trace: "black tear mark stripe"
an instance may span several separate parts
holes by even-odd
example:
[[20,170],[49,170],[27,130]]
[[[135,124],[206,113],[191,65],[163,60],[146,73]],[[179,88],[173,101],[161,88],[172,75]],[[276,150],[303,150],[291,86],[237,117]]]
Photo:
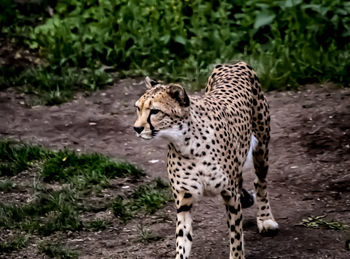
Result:
[[192,204],[188,205],[183,205],[177,209],[177,213],[185,212],[191,210],[192,206]]
[[160,84],[155,80],[151,80],[151,82],[150,80],[151,86],[156,86],[154,85]]
[[147,120],[148,124],[149,123],[151,131],[153,132],[154,130],[154,128],[151,122],[151,113],[149,113]]

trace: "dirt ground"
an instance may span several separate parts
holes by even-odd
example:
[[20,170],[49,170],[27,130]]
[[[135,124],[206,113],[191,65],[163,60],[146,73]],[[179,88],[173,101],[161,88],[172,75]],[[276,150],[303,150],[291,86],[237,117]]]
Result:
[[[350,88],[341,89],[328,85],[310,85],[297,92],[267,92],[272,118],[272,130],[269,181],[269,190],[272,209],[280,227],[279,233],[272,237],[264,237],[258,234],[255,220],[256,206],[244,210],[245,256],[250,259],[285,258],[350,258],[350,251],[345,250],[345,242],[350,239],[350,230],[339,231],[324,229],[314,229],[300,226],[300,222],[307,217],[325,215],[327,220],[336,220],[350,225]],[[11,138],[56,149],[65,147],[83,152],[100,152],[114,158],[130,161],[144,168],[150,178],[160,176],[166,180],[166,142],[159,140],[147,141],[136,138],[132,128],[135,117],[134,101],[144,92],[144,84],[138,79],[128,79],[119,81],[107,89],[98,91],[87,97],[79,93],[73,101],[62,105],[49,107],[39,106],[30,108],[26,106],[26,97],[17,93],[12,88],[0,93],[0,137]],[[60,233],[57,238],[68,246],[79,250],[82,258],[173,258],[175,254],[175,207],[170,204],[155,214],[142,219],[136,219],[125,225],[114,225],[103,231],[96,232]],[[194,237],[192,257],[197,259],[228,258],[228,236],[224,206],[219,198],[205,198],[194,207]],[[37,248],[33,245],[12,254],[10,258],[44,258],[36,252]],[[138,242],[137,237],[142,227],[150,228],[157,236],[157,241],[146,243]],[[253,172],[245,172],[246,189],[252,189]]]

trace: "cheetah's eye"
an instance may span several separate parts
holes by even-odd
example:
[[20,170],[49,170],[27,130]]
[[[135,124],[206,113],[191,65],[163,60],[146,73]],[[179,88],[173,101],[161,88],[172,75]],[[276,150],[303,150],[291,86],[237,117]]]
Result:
[[156,109],[151,109],[150,112],[151,115],[156,114],[160,112],[160,110]]

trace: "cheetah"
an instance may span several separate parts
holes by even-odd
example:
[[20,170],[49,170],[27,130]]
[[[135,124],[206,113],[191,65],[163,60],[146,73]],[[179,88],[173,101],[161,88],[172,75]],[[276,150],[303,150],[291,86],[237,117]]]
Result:
[[231,64],[216,65],[208,80],[204,96],[188,96],[181,84],[164,84],[146,77],[145,84],[148,89],[135,103],[138,116],[134,126],[137,136],[147,140],[156,137],[165,138],[168,142],[167,169],[177,211],[176,238],[176,259],[189,259],[192,243],[192,223],[191,210],[194,202],[204,195],[221,195],[227,211],[227,223],[229,230],[230,252],[230,258],[244,258],[244,250],[242,224],[242,207],[252,206],[252,195],[242,188],[242,171],[250,163],[254,165],[256,176],[254,182],[256,203],[258,208],[257,219],[259,233],[274,232],[278,231],[278,225],[273,216],[268,198],[266,177],[268,170],[268,145],[270,137],[270,119],[267,101],[264,96],[257,76],[250,66],[243,62]]

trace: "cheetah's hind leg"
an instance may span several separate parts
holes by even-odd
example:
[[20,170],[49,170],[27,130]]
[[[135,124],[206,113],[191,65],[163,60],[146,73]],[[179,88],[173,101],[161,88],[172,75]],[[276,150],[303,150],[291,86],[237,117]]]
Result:
[[255,190],[256,194],[256,202],[258,207],[257,222],[259,233],[266,235],[273,235],[277,233],[279,228],[278,224],[275,220],[272,213],[269,201],[267,189],[267,183],[266,178],[268,170],[268,143],[260,143],[257,147],[253,152],[253,160],[255,169],[256,177],[254,183]]

